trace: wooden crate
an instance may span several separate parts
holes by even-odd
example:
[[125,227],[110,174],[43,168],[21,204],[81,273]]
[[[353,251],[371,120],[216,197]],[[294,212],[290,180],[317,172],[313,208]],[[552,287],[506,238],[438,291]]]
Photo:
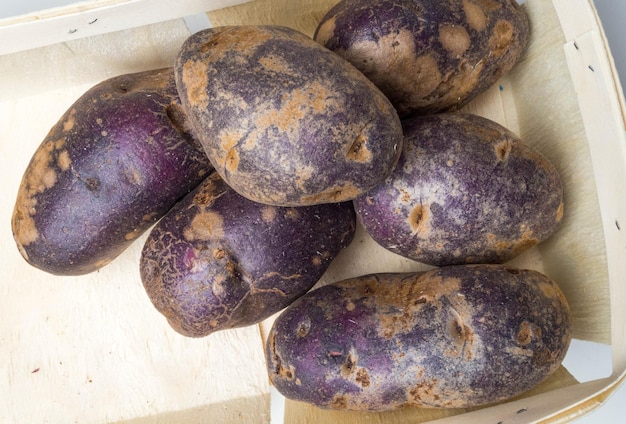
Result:
[[[512,264],[541,270],[561,285],[573,309],[575,338],[609,344],[612,351],[612,376],[580,384],[563,367],[543,385],[511,402],[469,410],[410,409],[389,413],[363,414],[325,411],[292,401],[282,402],[268,384],[263,355],[263,340],[271,319],[257,326],[217,333],[202,339],[189,339],[174,333],[147,300],[138,273],[139,254],[145,236],[100,272],[80,277],[54,277],[27,266],[15,248],[9,222],[19,182],[32,153],[58,118],[86,89],[106,78],[123,73],[171,65],[178,49],[189,33],[177,9],[146,22],[129,20],[111,32],[48,43],[20,40],[25,44],[8,49],[0,58],[0,166],[3,201],[0,210],[0,353],[0,422],[91,422],[169,423],[232,422],[252,423],[285,422],[486,423],[567,422],[600,405],[624,378],[626,370],[626,273],[621,270],[626,261],[626,172],[624,99],[607,44],[591,0],[528,0],[525,5],[532,20],[532,40],[525,56],[515,69],[465,109],[501,122],[547,156],[561,172],[565,186],[566,212],[563,227],[548,241],[515,259]],[[237,2],[205,1],[203,8],[214,26],[232,24],[287,24],[311,36],[318,20],[336,0],[255,0],[230,7]],[[367,272],[423,269],[423,265],[408,261],[382,250],[359,229],[355,243],[336,260],[319,284]],[[141,3],[146,10],[163,1],[109,1],[96,5],[113,17]],[[0,35],[10,25],[14,30],[25,22],[18,20],[0,22]],[[29,23],[32,34],[47,26]]]

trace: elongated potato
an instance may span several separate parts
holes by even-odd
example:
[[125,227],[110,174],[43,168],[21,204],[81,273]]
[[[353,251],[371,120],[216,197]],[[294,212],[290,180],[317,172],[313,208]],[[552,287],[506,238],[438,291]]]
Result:
[[356,220],[351,202],[315,205],[304,207],[279,207],[253,202],[238,194],[214,173],[173,208],[154,228],[147,239],[141,256],[140,273],[146,292],[157,310],[165,316],[172,327],[181,334],[191,337],[202,337],[219,330],[255,324],[282,309],[311,288],[318,281],[336,255],[353,240]]
[[358,217],[367,233],[382,246],[402,256],[435,266],[471,263],[502,263],[550,237],[560,226],[564,213],[563,190],[559,173],[550,161],[506,128],[486,118],[457,112],[410,118],[403,121],[405,138],[403,151],[397,167],[385,182],[354,201]]
[[436,269],[423,273],[369,275],[346,280],[318,288],[301,297],[278,316],[268,336],[266,355],[268,372],[274,386],[286,397],[329,409],[371,411],[391,410],[405,406],[444,408],[459,408],[483,405],[511,398],[537,385],[557,369],[566,354],[571,338],[571,317],[566,299],[555,283],[539,272],[498,265],[460,265]]
[[51,274],[76,275],[92,272],[109,263],[164,214],[180,198],[202,181],[212,168],[200,145],[191,135],[175,87],[173,67],[118,76],[101,82],[84,93],[55,124],[36,151],[25,172],[17,196],[12,221],[13,234],[21,254],[32,265]]
[[350,61],[379,87],[392,102],[402,117],[412,114],[426,114],[459,109],[493,84],[512,69],[524,52],[529,40],[530,28],[527,14],[516,0],[343,0],[331,9],[318,25],[314,37],[318,42]]
[[348,201],[376,185],[389,174],[397,162],[402,141],[402,129],[397,113],[384,95],[352,65],[304,35],[290,28],[271,26],[233,26],[208,29],[192,35],[182,46],[176,62],[176,78],[182,102],[199,137],[217,172],[240,194],[256,202],[281,206],[302,206],[323,203]]

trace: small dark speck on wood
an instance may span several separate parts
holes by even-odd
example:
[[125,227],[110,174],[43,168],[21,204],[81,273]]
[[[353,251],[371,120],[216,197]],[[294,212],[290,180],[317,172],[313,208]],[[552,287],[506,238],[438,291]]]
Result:
[[40,371],[40,368],[38,367],[36,368],[35,369],[30,372],[32,373],[36,373]]
[[523,408],[519,410],[515,413],[520,414],[527,411],[527,408]]
[[620,230],[621,230],[621,228],[619,223],[620,222],[616,220],[615,223],[617,229]]

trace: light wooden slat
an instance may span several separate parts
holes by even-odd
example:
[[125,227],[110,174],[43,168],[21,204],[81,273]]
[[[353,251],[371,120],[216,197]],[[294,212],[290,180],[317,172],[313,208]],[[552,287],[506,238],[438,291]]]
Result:
[[247,0],[180,0],[176,1],[160,0],[90,0],[48,10],[0,20],[0,55],[26,50],[81,38],[175,19],[241,3]]

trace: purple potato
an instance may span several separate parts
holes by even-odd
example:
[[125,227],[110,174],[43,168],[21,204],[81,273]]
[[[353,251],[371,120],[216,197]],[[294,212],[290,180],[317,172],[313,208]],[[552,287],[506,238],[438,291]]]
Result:
[[351,62],[378,86],[392,102],[402,118],[412,114],[426,114],[459,109],[488,88],[512,69],[522,56],[529,41],[530,27],[527,14],[516,0],[440,0],[436,1],[416,0],[343,0],[329,10],[316,29],[314,37],[318,42]]
[[499,124],[486,118],[457,112],[410,118],[403,122],[405,135],[404,148],[397,167],[385,183],[354,200],[357,215],[366,232],[380,245],[397,254],[424,263],[437,266],[471,263],[501,263],[513,258],[551,236],[560,226],[564,212],[563,190],[559,174],[553,165],[537,151],[524,144],[518,136]]
[[34,154],[24,174],[18,193],[12,219],[13,236],[23,257],[32,265],[49,273],[61,275],[78,275],[92,272],[108,264],[211,172],[212,166],[198,142],[192,137],[176,91],[173,68],[166,68],[112,77],[94,86],[85,93],[69,108],[52,128]]
[[401,123],[393,107],[385,96],[353,66],[306,36],[289,28],[273,26],[229,26],[205,30],[191,35],[181,48],[175,66],[177,84],[182,101],[199,138],[216,170],[228,184],[243,196],[257,202],[280,206],[301,206],[350,200],[378,184],[391,172],[397,161],[402,141]]
[[312,290],[280,313],[269,332],[266,350],[267,368],[272,383],[286,398],[306,402],[325,409],[368,411],[391,410],[406,406],[434,408],[466,408],[507,400],[532,388],[543,381],[559,367],[567,351],[571,338],[571,315],[564,295],[555,283],[539,272],[498,265],[481,264],[444,267],[423,273],[376,274],[349,279]]
[[188,337],[203,337],[220,330],[251,325],[259,322],[282,309],[313,287],[339,252],[350,244],[354,236],[356,221],[352,203],[347,202],[299,207],[279,207],[253,202],[238,194],[214,173],[163,217],[150,233],[145,243],[140,262],[140,275],[147,293],[155,308],[165,316],[173,329]]

